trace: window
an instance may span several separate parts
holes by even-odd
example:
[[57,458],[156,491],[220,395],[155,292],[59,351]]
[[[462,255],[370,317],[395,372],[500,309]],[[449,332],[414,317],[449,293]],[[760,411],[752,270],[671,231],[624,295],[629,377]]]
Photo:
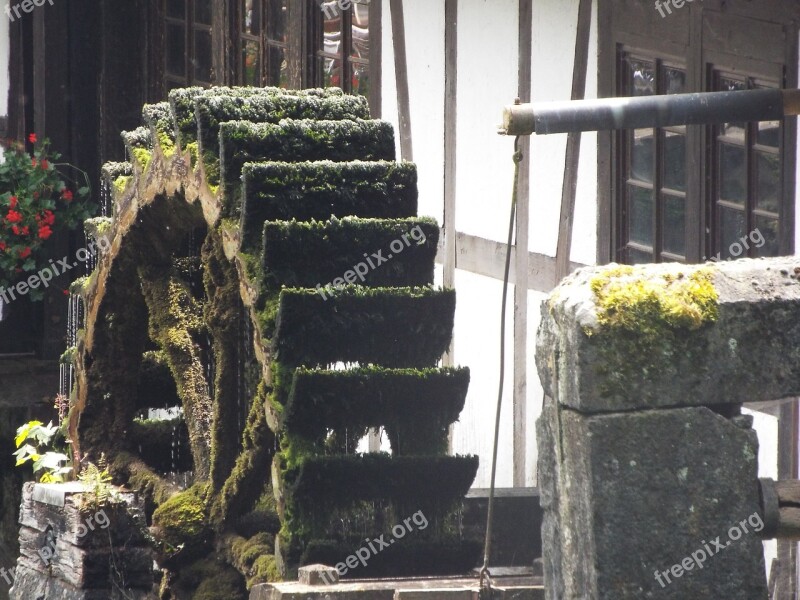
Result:
[[184,87],[190,85],[210,86],[212,82],[213,47],[212,42],[212,0],[166,0],[165,19],[165,82],[167,91],[177,87]]
[[[684,261],[686,257],[685,222],[686,214],[686,126],[655,129],[640,129],[624,132],[624,185],[620,186],[622,210],[625,219],[624,234],[624,261],[631,263],[644,263],[668,261]],[[656,59],[639,57],[626,53],[622,58],[624,96],[641,96],[682,93],[686,91],[686,73],[685,66]]]
[[[796,125],[791,119],[770,122],[728,123],[718,126],[652,128],[599,133],[599,186],[598,261],[631,263],[674,262],[698,263],[714,257],[720,259],[785,255],[794,253],[794,219],[796,144]],[[599,97],[797,87],[798,66],[797,24],[800,20],[800,5],[790,0],[770,0],[757,6],[743,0],[730,0],[722,11],[696,3],[664,19],[655,11],[630,11],[630,0],[600,0],[599,64],[604,75],[599,78]]]
[[[780,255],[779,226],[781,217],[782,177],[782,162],[781,151],[782,125],[780,121],[755,123],[728,123],[714,128],[712,164],[715,175],[712,190],[713,253],[724,259],[744,255],[752,257]],[[771,87],[778,87],[776,83],[714,70],[712,75],[714,91],[730,91]],[[748,244],[750,248],[742,248],[742,240],[751,232],[758,232],[757,241],[761,247]]]
[[312,49],[312,85],[324,87],[331,86],[340,87],[346,92],[369,96],[370,88],[370,23],[371,3],[367,0],[358,0],[343,2],[336,0],[312,1],[312,40],[314,45]]
[[287,61],[288,45],[287,35],[289,0],[241,0],[240,25],[240,49],[239,80],[242,85],[288,87]]

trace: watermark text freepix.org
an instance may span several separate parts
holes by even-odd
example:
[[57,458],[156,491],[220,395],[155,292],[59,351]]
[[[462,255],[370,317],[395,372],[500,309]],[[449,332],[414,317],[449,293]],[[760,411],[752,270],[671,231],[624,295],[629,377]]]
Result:
[[364,253],[365,262],[360,262],[351,269],[347,271],[340,277],[325,285],[317,284],[315,289],[327,302],[328,294],[332,294],[332,289],[341,290],[346,284],[354,284],[359,280],[363,283],[367,274],[376,269],[402,252],[414,242],[421,246],[428,240],[422,228],[418,225],[389,244],[390,253],[383,257],[383,249],[371,254]]
[[[733,242],[729,247],[729,260],[739,258],[745,251],[750,250],[750,244],[752,243],[755,247],[760,249],[766,244],[766,240],[758,227],[747,235],[740,238],[738,242]],[[709,261],[717,262],[721,260],[721,252],[716,255],[708,258]]]
[[[110,519],[103,508],[94,514],[86,517],[85,522],[80,523],[77,528],[76,535],[78,539],[81,539],[96,529],[105,530],[110,526]],[[49,565],[56,553],[56,540],[52,539],[37,552],[45,567]],[[0,576],[8,586],[13,585],[16,573],[16,567],[9,568],[11,569],[0,568]]]
[[[690,3],[695,0],[655,0],[655,7],[659,12],[662,18],[666,18],[667,14],[672,15],[672,10],[671,5],[676,9],[682,8],[686,3]],[[666,8],[666,13],[664,12]]]
[[703,569],[706,561],[727,548],[734,542],[740,539],[743,535],[751,532],[748,528],[748,523],[754,533],[760,532],[764,527],[764,523],[759,513],[754,513],[729,529],[728,534],[729,539],[723,542],[719,536],[707,543],[705,539],[701,543],[701,547],[696,550],[668,569],[663,571],[655,570],[654,577],[663,589],[672,582],[671,576],[676,579],[682,577],[684,573],[693,570],[694,568]]
[[48,266],[24,280],[7,289],[0,287],[0,298],[6,305],[19,298],[25,296],[29,291],[41,287],[48,288],[52,280],[82,263],[88,262],[89,258],[95,256],[99,247],[101,251],[106,251],[111,245],[111,241],[104,237],[100,237],[94,242],[89,243],[87,247],[79,249],[75,255],[76,260],[70,263],[68,256],[56,261],[51,259]]
[[370,0],[323,0],[321,7],[326,20],[332,20],[339,16],[343,12],[351,9],[356,4],[360,4],[369,5]]
[[20,9],[25,13],[29,13],[33,12],[34,8],[43,6],[45,3],[49,3],[52,7],[54,4],[54,0],[23,0],[14,5],[6,4],[4,11],[12,23],[17,19],[21,18]]
[[[392,529],[392,538],[386,540],[386,533],[372,540],[366,539],[367,545],[360,548],[353,554],[349,556],[342,562],[336,564],[334,568],[338,571],[340,576],[344,576],[350,570],[356,568],[360,565],[366,567],[370,558],[376,555],[413,531],[412,524],[416,525],[418,531],[426,529],[429,525],[428,520],[422,511],[418,511],[411,516],[405,519],[402,524],[395,525]],[[330,585],[336,582],[329,581],[327,575],[323,573],[321,577],[326,584]]]

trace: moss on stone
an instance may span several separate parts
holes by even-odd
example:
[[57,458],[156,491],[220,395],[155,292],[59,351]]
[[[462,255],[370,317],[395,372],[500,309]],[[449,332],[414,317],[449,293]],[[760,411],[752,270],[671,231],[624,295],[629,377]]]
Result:
[[718,314],[718,296],[713,284],[713,269],[704,267],[687,275],[682,271],[658,275],[647,274],[640,268],[625,266],[616,266],[596,276],[589,283],[596,299],[598,323],[602,329],[637,332],[643,335],[659,335],[664,327],[694,330],[707,323],[716,321]]
[[603,394],[609,396],[638,393],[631,384],[632,380],[648,374],[652,376],[671,377],[665,370],[676,356],[689,356],[691,348],[688,342],[688,333],[714,323],[718,317],[718,296],[713,283],[714,267],[677,267],[671,271],[647,272],[642,267],[612,266],[593,277],[590,284],[596,306],[597,323],[583,327],[584,331],[596,346],[599,358],[596,369]]
[[210,533],[207,526],[205,497],[207,486],[203,484],[197,484],[187,490],[172,497],[158,507],[153,514],[152,521],[154,527],[158,528],[160,541],[173,549],[178,549],[184,546],[206,543]]

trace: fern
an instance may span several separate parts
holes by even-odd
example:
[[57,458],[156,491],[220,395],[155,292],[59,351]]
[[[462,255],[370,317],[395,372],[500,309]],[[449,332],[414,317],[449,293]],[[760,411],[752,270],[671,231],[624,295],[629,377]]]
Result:
[[101,455],[97,465],[91,462],[89,462],[78,476],[78,481],[83,484],[86,489],[86,494],[87,502],[93,509],[98,509],[111,503],[114,499],[113,492],[111,484],[112,478],[108,471],[107,462],[104,455]]

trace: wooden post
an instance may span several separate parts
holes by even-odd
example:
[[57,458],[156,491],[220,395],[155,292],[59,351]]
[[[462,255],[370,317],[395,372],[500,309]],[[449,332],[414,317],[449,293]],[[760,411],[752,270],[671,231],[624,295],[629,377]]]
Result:
[[[568,134],[562,192],[561,208],[556,256],[556,276],[555,285],[570,272],[570,256],[580,152],[581,132],[572,132]],[[592,0],[581,0],[578,13],[571,99],[581,100],[585,97],[586,76],[591,26]]]
[[390,6],[395,68],[401,154],[402,160],[413,161],[413,151],[410,106],[410,99],[407,56],[403,5],[402,0],[390,0]]

